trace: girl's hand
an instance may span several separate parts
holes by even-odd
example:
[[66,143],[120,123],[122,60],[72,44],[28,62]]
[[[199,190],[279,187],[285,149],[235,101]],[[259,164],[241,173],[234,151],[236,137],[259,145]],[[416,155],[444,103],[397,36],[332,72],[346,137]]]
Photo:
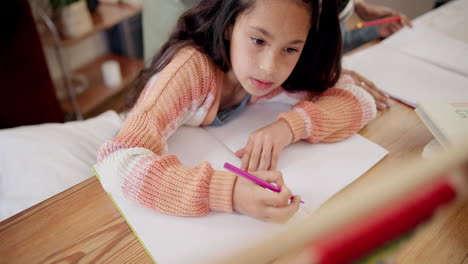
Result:
[[383,110],[392,105],[392,103],[390,100],[390,96],[386,93],[379,89],[377,87],[375,84],[358,73],[350,70],[342,69],[342,73],[348,75],[353,79],[355,83],[364,89],[370,94],[372,95],[376,103],[377,109],[382,110]]
[[237,177],[234,187],[233,196],[233,209],[241,213],[261,220],[270,222],[283,223],[292,217],[299,208],[301,197],[299,196],[294,197],[290,203],[291,192],[284,183],[281,172],[276,171],[259,171],[252,173],[256,176],[271,183],[275,183],[281,190],[279,193],[273,192],[258,185],[242,177]]
[[265,170],[276,170],[279,155],[283,148],[290,144],[293,138],[293,133],[288,123],[284,119],[280,119],[250,134],[247,144],[244,148],[237,151],[235,155],[242,159],[242,163],[241,168],[246,171]]

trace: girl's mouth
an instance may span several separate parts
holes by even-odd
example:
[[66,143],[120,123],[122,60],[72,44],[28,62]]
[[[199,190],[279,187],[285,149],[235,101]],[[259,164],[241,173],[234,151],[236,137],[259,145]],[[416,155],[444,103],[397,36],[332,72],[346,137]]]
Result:
[[273,82],[269,82],[264,80],[259,80],[254,78],[250,78],[250,80],[255,87],[260,90],[265,90],[270,88],[273,84]]

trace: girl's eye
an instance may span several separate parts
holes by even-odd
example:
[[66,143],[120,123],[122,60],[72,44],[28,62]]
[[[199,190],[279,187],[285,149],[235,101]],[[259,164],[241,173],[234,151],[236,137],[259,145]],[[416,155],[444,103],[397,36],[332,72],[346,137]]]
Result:
[[264,40],[253,37],[251,37],[251,41],[255,44],[258,45],[262,45],[266,42]]
[[285,52],[289,53],[293,53],[298,52],[298,50],[293,48],[287,48],[286,47]]

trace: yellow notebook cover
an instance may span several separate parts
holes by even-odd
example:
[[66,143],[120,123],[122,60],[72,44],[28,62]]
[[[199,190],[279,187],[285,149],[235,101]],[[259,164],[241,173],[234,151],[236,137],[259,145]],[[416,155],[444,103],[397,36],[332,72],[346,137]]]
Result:
[[458,144],[468,139],[468,97],[467,99],[444,101],[422,101],[418,103],[415,111],[423,122],[442,146],[447,147]]

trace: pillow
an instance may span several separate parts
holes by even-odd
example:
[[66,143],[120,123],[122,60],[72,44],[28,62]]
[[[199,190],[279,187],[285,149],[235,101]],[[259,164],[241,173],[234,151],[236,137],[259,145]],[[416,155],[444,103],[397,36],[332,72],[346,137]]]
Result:
[[93,176],[91,168],[96,160],[97,151],[101,144],[115,136],[121,127],[122,120],[115,111],[108,111],[96,117],[81,121],[76,121],[64,123],[51,123],[13,128],[0,130],[0,221],[1,221],[75,185]]

